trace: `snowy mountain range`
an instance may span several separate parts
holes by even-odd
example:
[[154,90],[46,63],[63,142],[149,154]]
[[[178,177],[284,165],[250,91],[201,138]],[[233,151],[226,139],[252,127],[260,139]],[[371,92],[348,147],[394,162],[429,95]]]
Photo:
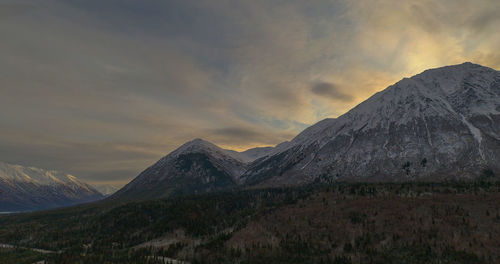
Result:
[[39,210],[71,205],[81,203],[95,201],[103,198],[103,195],[89,185],[80,181],[75,176],[57,171],[46,170],[33,167],[26,167],[0,162],[0,212],[13,211]]
[[204,192],[225,189],[243,185],[270,186],[297,185],[315,181],[413,181],[417,180],[436,181],[448,179],[475,179],[487,171],[491,175],[500,173],[500,71],[470,63],[465,63],[425,71],[413,77],[404,79],[376,94],[338,118],[325,119],[306,129],[291,141],[282,143],[273,148],[254,149],[243,152],[224,150],[211,143],[199,139],[188,142],[147,169],[117,193],[113,197],[160,197],[176,194]]

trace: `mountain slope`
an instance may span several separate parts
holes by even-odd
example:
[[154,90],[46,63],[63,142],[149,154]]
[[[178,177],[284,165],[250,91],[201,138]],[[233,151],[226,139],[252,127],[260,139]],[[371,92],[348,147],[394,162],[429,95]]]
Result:
[[406,78],[371,97],[345,114],[336,119],[326,119],[306,129],[290,142],[285,149],[251,165],[249,169],[242,177],[244,181],[253,184],[273,185],[294,184],[309,182],[318,178],[332,180],[380,181],[441,180],[445,178],[468,178],[477,177],[486,168],[495,172],[500,172],[500,81],[500,73],[492,69],[469,63],[424,71],[424,72],[411,78]]
[[104,197],[100,193],[89,185],[80,181],[75,177],[71,175],[56,171],[52,171],[31,167],[26,167],[0,162],[0,211],[14,211],[37,210],[57,207],[98,200]]
[[269,155],[273,150],[275,148],[271,147],[259,147],[255,148],[249,149],[248,150],[241,152],[239,152],[239,155],[243,161],[247,162],[251,162],[253,161]]
[[98,185],[93,185],[94,188],[98,191],[105,196],[107,196],[111,195],[117,191],[119,190],[119,188],[115,186],[108,184],[102,184]]
[[411,78],[406,78],[374,95],[345,114],[336,118],[325,119],[306,129],[289,142],[284,142],[273,148],[257,148],[242,152],[222,149],[211,143],[200,139],[190,141],[160,160],[115,194],[114,198],[155,198],[178,194],[205,192],[230,188],[240,185],[277,186],[303,184],[314,181],[406,181],[423,180],[438,181],[446,179],[471,179],[479,176],[486,170],[489,175],[500,174],[500,72],[471,63],[457,65],[428,70]]
[[246,169],[246,164],[240,156],[238,152],[222,149],[211,143],[200,139],[196,139],[183,145],[148,168],[132,181],[112,196],[111,199],[143,199],[213,191],[234,187],[241,183],[239,177]]

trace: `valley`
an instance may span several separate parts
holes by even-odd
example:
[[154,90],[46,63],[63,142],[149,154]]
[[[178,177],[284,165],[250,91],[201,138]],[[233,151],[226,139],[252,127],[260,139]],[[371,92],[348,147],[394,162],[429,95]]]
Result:
[[500,262],[498,238],[500,234],[500,207],[497,202],[500,197],[500,182],[491,181],[434,183],[344,183],[307,185],[302,187],[231,191],[121,204],[98,203],[40,213],[0,216],[0,242],[28,248],[42,248],[61,252],[42,256],[49,263],[162,263],[154,260],[154,256],[196,263],[343,263],[401,263],[486,263]]
[[500,49],[500,1],[429,0],[423,1],[378,0],[204,1],[167,0],[0,0],[0,264],[500,264]]

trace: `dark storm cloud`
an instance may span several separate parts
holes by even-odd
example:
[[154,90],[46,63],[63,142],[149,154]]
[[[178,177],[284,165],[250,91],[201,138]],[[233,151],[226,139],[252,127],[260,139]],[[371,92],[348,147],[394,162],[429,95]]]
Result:
[[328,97],[333,99],[348,102],[352,102],[354,99],[354,97],[350,95],[343,93],[335,84],[326,82],[315,83],[311,88],[311,91],[316,95]]

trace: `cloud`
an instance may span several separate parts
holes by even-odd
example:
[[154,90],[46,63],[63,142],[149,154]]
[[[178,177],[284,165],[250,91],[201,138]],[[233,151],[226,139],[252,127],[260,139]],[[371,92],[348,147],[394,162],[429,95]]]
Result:
[[16,16],[24,14],[31,11],[36,8],[37,8],[36,5],[31,4],[29,3],[16,1],[14,0],[6,0],[1,2],[0,5],[0,19],[8,17]]
[[313,93],[320,96],[328,97],[332,99],[348,102],[352,102],[354,99],[354,97],[350,95],[344,93],[340,91],[340,90],[337,86],[332,83],[325,82],[321,82],[313,85],[312,85],[311,89],[312,93]]
[[[296,134],[288,132],[274,133],[257,128],[245,127],[223,127],[225,128],[207,129],[204,136],[214,142],[218,142],[222,146],[227,146],[236,150],[243,150],[257,146],[272,146],[278,144],[275,142],[281,142],[291,140]],[[238,142],[240,146],[235,148],[234,146],[234,142]]]
[[264,135],[260,132],[256,131],[252,129],[236,127],[228,127],[224,128],[219,128],[211,130],[208,130],[208,132],[217,136],[225,137],[229,137],[233,140],[237,139],[244,140],[248,140],[252,141],[256,139],[260,138]]
[[0,160],[52,169],[60,169],[93,181],[127,181],[156,160],[190,139],[204,138],[224,147],[240,150],[256,146],[273,145],[290,139],[307,126],[327,117],[337,117],[373,94],[404,77],[408,77],[429,68],[470,61],[496,68],[500,67],[500,38],[498,34],[500,2],[487,0],[477,1],[455,0],[410,2],[393,0],[355,1],[344,0],[334,1],[241,1],[219,0],[208,1],[70,0],[24,1],[8,0],[0,3],[0,55]]
[[[102,142],[104,143],[62,140],[57,137],[53,137],[49,135],[39,135],[28,133],[17,132],[17,133],[2,128],[0,131],[0,160],[5,162],[27,166],[33,166],[48,169],[59,170],[89,179],[93,181],[108,180],[108,175],[121,175],[121,181],[126,181],[131,179],[147,166],[151,165],[153,161],[158,159],[164,155],[166,150],[176,147],[175,145],[163,145],[160,143],[153,144],[138,142]],[[120,173],[124,171],[133,172],[128,174]],[[95,175],[91,179],[86,176]]]

